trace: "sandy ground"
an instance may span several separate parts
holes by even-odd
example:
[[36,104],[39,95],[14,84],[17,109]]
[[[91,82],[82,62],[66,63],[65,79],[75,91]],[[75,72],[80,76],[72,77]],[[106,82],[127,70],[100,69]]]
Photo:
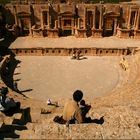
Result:
[[[47,100],[47,98],[57,99],[60,98],[71,98],[72,94],[75,90],[79,89],[83,91],[85,97],[90,97],[92,98],[101,96],[106,94],[112,90],[118,84],[119,78],[119,68],[120,70],[119,63],[120,57],[87,57],[87,59],[81,60],[71,60],[70,57],[56,56],[53,57],[49,56],[18,56],[15,58],[21,61],[20,66],[21,67],[17,67],[15,71],[14,80],[19,79],[18,84],[18,86],[19,90],[23,91],[27,90],[32,89],[32,91],[26,92],[23,93],[32,98]],[[15,74],[18,73],[20,74]]]

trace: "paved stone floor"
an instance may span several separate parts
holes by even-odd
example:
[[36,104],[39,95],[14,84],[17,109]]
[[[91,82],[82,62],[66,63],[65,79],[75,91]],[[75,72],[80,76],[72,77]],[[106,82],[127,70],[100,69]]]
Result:
[[[119,78],[119,63],[120,57],[109,56],[99,57],[87,57],[87,59],[79,60],[71,60],[71,58],[66,56],[18,56],[15,58],[19,60],[22,62],[18,65],[21,67],[17,67],[15,71],[14,80],[18,80],[18,86],[19,90],[23,91],[27,91],[29,92],[22,92],[25,94],[30,97],[39,99],[43,99],[52,98],[52,99],[59,98],[64,98],[69,97],[71,98],[72,93],[77,89],[79,89],[83,91],[85,99],[87,96],[88,98],[92,97],[92,98],[100,96],[105,95],[114,88],[118,84]],[[33,89],[31,91],[27,90]]]
[[94,47],[101,48],[118,48],[135,47],[139,47],[140,41],[139,39],[124,39],[113,36],[112,37],[96,38],[88,37],[90,38],[77,38],[73,36],[66,37],[54,38],[43,37],[37,38],[33,38],[29,36],[30,37],[18,37],[10,46],[10,48],[34,48],[38,47],[43,48],[83,48],[87,47],[90,48]]

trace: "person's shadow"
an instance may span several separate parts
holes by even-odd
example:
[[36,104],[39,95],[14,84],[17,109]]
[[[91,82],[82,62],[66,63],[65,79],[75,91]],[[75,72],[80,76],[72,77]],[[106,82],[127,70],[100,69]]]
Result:
[[0,139],[3,140],[6,138],[19,138],[19,135],[15,133],[15,130],[22,131],[23,130],[27,130],[27,128],[28,127],[19,125],[15,125],[11,124],[13,125],[2,125],[2,127],[0,129]]
[[30,110],[29,106],[28,108],[22,109],[18,112],[15,113],[22,113],[22,115],[20,119],[14,119],[11,125],[7,125],[3,124],[0,128],[0,140],[4,140],[6,138],[19,138],[20,136],[14,132],[17,130],[19,131],[26,130],[27,130],[27,127],[25,125],[29,122],[31,122]]
[[92,119],[89,117],[88,116],[85,120],[85,123],[94,123],[102,125],[104,122],[104,116],[103,116],[99,119]]

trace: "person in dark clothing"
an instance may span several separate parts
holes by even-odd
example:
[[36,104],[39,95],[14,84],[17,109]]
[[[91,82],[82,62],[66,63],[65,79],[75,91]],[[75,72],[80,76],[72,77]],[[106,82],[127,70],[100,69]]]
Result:
[[86,115],[89,111],[91,107],[91,105],[87,105],[85,102],[85,100],[81,100],[80,103],[80,107],[82,115],[83,121],[86,122]]
[[15,102],[14,99],[7,96],[8,92],[8,88],[6,87],[2,87],[0,90],[0,111],[4,113],[4,114],[8,116],[12,116],[12,115],[20,110],[20,102]]

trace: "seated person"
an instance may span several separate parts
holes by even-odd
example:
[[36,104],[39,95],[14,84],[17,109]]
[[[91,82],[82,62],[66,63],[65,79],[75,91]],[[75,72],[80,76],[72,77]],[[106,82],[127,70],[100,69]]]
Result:
[[10,116],[11,116],[18,111],[19,111],[20,107],[20,102],[15,102],[14,99],[7,96],[8,92],[8,88],[6,87],[2,87],[0,90],[0,111],[4,113],[5,115]]
[[89,105],[85,104],[85,100],[81,100],[80,103],[80,107],[82,115],[83,121],[86,122],[86,115],[90,109],[92,107]]
[[82,115],[81,111],[79,107],[78,102],[82,99],[83,95],[82,91],[78,90],[76,90],[73,94],[73,100],[71,100],[67,102],[66,103],[64,107],[63,114],[62,118],[68,123],[81,123],[83,122]]

